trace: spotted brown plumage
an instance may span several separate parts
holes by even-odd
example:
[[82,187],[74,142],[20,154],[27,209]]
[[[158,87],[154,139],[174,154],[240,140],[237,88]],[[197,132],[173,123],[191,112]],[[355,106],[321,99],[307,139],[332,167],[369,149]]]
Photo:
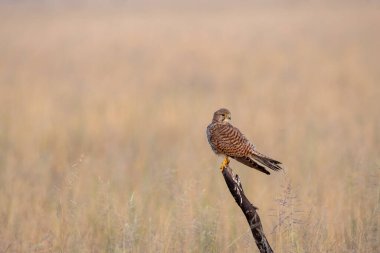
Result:
[[216,154],[226,156],[220,169],[222,169],[229,163],[228,156],[248,166],[256,169],[266,174],[271,174],[266,168],[268,168],[276,171],[282,169],[279,164],[281,164],[280,162],[273,159],[262,154],[256,150],[254,145],[241,133],[239,129],[230,124],[231,114],[228,109],[220,109],[215,112],[211,124],[207,128],[207,135],[208,141],[212,149]]

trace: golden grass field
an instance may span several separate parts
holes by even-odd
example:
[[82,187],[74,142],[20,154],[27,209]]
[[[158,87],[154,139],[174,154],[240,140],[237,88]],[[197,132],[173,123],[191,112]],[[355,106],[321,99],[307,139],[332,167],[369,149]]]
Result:
[[240,177],[247,196],[257,206],[270,244],[276,253],[301,252],[380,252],[380,32],[380,8],[368,3],[357,6],[256,7],[247,5],[243,8],[165,8],[160,10],[144,8],[33,8],[1,5],[0,13],[0,252],[258,252],[243,214],[230,195],[219,169],[220,160],[213,154],[207,142],[205,131],[214,111],[222,106],[231,110],[233,122],[256,144],[258,150],[283,162],[286,171],[267,176],[234,161],[230,165]]

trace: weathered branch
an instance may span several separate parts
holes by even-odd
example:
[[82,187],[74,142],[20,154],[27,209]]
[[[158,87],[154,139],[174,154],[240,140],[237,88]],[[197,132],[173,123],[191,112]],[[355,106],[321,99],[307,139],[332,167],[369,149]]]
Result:
[[238,175],[235,175],[230,167],[227,165],[222,172],[227,185],[230,191],[236,202],[239,206],[243,212],[248,222],[253,236],[255,240],[256,244],[259,249],[260,253],[274,253],[270,246],[267,240],[263,231],[263,228],[261,223],[260,218],[256,211],[258,209],[252,205],[245,195]]

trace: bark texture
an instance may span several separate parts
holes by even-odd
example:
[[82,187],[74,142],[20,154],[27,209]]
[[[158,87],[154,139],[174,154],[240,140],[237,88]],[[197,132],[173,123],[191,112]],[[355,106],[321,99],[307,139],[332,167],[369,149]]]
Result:
[[227,185],[232,195],[244,214],[250,227],[252,234],[260,253],[272,253],[273,251],[268,242],[264,233],[260,218],[257,212],[257,208],[251,203],[245,195],[243,188],[241,184],[239,176],[234,174],[231,168],[227,165],[222,172]]

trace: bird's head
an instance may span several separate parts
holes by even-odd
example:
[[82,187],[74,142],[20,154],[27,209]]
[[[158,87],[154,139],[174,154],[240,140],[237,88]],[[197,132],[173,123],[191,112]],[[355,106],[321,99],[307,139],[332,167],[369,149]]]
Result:
[[224,108],[223,108],[216,111],[213,116],[213,120],[211,121],[215,122],[226,123],[230,121],[231,119],[231,114],[229,110]]

